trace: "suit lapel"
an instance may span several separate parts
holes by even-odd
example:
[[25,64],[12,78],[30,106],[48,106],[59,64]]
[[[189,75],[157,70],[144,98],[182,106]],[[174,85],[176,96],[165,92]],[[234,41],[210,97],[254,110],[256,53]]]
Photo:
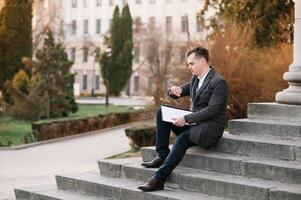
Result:
[[211,67],[211,69],[209,73],[206,77],[201,87],[196,93],[195,97],[193,98],[194,102],[195,102],[202,91],[206,88],[209,83],[211,79],[214,75],[215,74],[215,70]]

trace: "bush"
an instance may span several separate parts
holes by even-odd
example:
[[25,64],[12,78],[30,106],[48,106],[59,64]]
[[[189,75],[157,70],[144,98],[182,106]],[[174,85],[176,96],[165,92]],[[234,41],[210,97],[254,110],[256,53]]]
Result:
[[256,48],[252,47],[254,37],[254,32],[252,28],[247,26],[242,27],[232,22],[226,22],[224,27],[222,27],[218,30],[209,38],[201,43],[201,45],[207,47],[210,52],[211,63],[218,72],[224,76],[228,83],[229,89],[228,105],[230,118],[245,118],[247,113],[247,104],[250,102],[261,102],[274,101],[276,92],[280,91],[288,86],[282,77],[284,72],[287,71],[289,65],[292,61],[292,45],[282,44],[278,46],[269,48]]
[[28,89],[30,81],[28,76],[26,72],[24,71],[26,70],[19,70],[19,72],[18,73],[14,75],[13,82],[13,86],[18,89],[24,93],[28,94]]
[[142,147],[150,146],[154,146],[156,141],[156,130],[155,126],[149,125],[140,125],[142,126],[138,126],[125,129],[125,133],[127,137],[128,137],[130,141],[130,145],[133,151],[134,150],[138,150]]
[[[131,150],[135,151],[140,150],[141,147],[154,146],[155,146],[156,140],[156,125],[152,124],[153,125],[142,125],[129,128],[125,129],[125,133],[126,135],[129,139],[129,143],[131,147]],[[173,133],[171,131],[171,134],[169,140],[169,144],[174,144],[176,141],[177,136]]]

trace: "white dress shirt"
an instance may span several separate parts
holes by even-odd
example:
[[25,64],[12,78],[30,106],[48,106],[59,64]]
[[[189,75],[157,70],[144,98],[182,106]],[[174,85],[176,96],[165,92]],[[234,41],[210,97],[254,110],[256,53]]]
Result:
[[211,69],[209,69],[207,73],[203,76],[202,77],[198,76],[199,81],[198,86],[196,89],[196,92],[200,89],[206,77],[209,73]]

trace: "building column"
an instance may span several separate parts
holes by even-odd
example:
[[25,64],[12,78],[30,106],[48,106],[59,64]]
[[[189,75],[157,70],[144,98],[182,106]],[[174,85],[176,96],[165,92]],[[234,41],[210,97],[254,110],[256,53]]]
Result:
[[294,54],[293,63],[289,66],[289,71],[284,74],[283,76],[284,80],[288,81],[289,87],[286,89],[276,94],[276,102],[286,104],[297,105],[301,105],[301,1],[299,0],[294,0],[295,4],[295,14],[294,35]]

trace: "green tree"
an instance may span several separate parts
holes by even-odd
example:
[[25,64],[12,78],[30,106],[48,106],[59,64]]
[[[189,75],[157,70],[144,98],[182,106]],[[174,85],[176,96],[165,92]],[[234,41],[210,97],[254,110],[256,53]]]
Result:
[[133,43],[133,39],[132,20],[128,5],[123,8],[121,16],[120,15],[119,8],[120,7],[116,6],[114,11],[113,18],[110,31],[110,36],[106,40],[106,45],[111,48],[110,54],[106,53],[102,54],[100,60],[102,75],[105,81],[106,86],[110,94],[118,96],[120,92],[125,86],[129,80],[132,73],[132,63],[133,55],[132,57]]
[[122,11],[121,24],[123,35],[122,34],[123,40],[123,48],[120,57],[121,62],[120,69],[121,74],[119,75],[123,78],[120,81],[119,85],[121,86],[120,89],[121,91],[124,87],[129,81],[132,74],[133,54],[132,55],[133,49],[133,23],[131,15],[128,4],[126,4],[123,9]]
[[21,61],[23,57],[32,57],[32,0],[5,0],[5,5],[2,9],[0,13],[0,72],[0,90],[6,101],[10,100],[6,90],[4,86],[5,80],[11,80],[18,71],[25,68]]
[[[76,112],[78,108],[75,102],[73,92],[74,75],[69,72],[72,65],[72,62],[68,60],[68,57],[64,47],[59,43],[55,43],[53,36],[52,31],[48,28],[44,41],[43,48],[37,51],[36,56],[36,60],[32,65],[32,77],[30,81],[30,85],[28,95],[17,88],[9,81],[6,82],[6,88],[10,93],[13,99],[14,103],[12,104],[6,102],[4,105],[6,111],[11,115],[24,120],[28,120],[32,121],[47,117],[48,118],[63,117],[67,116],[69,112]],[[22,114],[21,116],[20,110],[22,110]]]
[[210,20],[209,26],[214,27],[219,23],[221,18],[229,18],[235,20],[244,26],[246,23],[251,26],[255,27],[255,43],[260,47],[272,45],[280,43],[291,43],[293,35],[294,7],[293,0],[272,0],[274,1],[258,0],[205,0],[205,4],[204,8],[200,11],[200,20],[204,19],[213,9],[217,11],[217,14],[213,16]]

